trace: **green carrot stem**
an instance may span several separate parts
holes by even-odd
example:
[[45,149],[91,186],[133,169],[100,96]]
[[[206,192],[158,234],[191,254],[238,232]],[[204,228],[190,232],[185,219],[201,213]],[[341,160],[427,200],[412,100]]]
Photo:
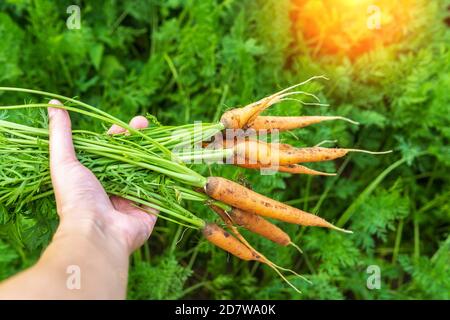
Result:
[[[36,94],[44,96],[48,96],[54,98],[71,102],[99,114],[99,115],[103,116],[105,122],[107,122],[118,125],[130,132],[140,135],[146,139],[153,143],[160,148],[160,149],[166,156],[171,157],[171,152],[166,148],[160,145],[152,139],[137,130],[138,129],[133,128],[126,123],[99,109],[90,105],[74,99],[60,95],[47,92],[43,91],[21,88],[7,87],[0,87],[0,90],[5,91],[12,91],[28,93]],[[54,105],[46,105],[46,107],[52,107],[61,108],[77,112],[80,112],[81,110],[74,108],[66,109],[70,107]]]

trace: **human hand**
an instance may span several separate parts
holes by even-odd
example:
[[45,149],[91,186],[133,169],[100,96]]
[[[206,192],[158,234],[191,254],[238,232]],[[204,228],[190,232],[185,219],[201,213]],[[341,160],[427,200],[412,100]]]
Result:
[[[67,110],[56,108],[48,108],[50,133],[50,167],[52,183],[54,188],[58,214],[60,218],[60,225],[55,237],[74,234],[86,237],[94,236],[95,241],[102,239],[115,254],[124,254],[128,255],[143,244],[149,237],[156,221],[156,216],[139,209],[131,201],[115,196],[109,197],[98,180],[92,172],[81,164],[76,157],[72,141],[71,122]],[[148,126],[148,121],[143,117],[134,117],[129,125],[139,130]],[[124,133],[124,129],[113,125],[107,133],[111,134]],[[61,105],[59,101],[51,99],[50,104]],[[158,212],[146,207],[147,211],[152,211],[156,214]]]

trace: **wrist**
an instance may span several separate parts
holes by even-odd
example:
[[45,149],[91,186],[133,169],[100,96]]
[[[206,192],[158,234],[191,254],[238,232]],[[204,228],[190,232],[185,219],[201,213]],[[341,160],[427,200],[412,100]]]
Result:
[[[129,256],[126,248],[104,231],[97,221],[89,219],[63,219],[60,224],[51,242],[35,266],[36,270],[50,276],[53,283],[58,283],[61,289],[73,298],[78,296],[108,299],[125,299],[127,285]],[[76,266],[78,271],[79,290],[67,290],[67,282],[70,276],[67,271],[69,266]]]

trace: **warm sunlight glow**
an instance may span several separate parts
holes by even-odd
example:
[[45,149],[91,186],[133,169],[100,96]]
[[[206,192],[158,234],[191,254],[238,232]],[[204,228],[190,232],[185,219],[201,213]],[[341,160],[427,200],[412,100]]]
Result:
[[377,47],[390,44],[399,41],[405,32],[408,22],[411,18],[409,9],[416,0],[400,0],[396,1],[388,0],[292,0],[291,18],[293,23],[293,32],[297,38],[304,38],[311,48],[314,54],[342,54],[354,58]]

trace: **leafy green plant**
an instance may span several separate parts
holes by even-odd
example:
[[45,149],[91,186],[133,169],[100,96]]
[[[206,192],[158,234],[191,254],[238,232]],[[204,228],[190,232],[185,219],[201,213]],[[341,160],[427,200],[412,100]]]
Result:
[[193,271],[180,265],[177,261],[176,257],[169,255],[163,257],[154,265],[144,261],[137,262],[130,274],[129,283],[129,290],[128,299],[177,299],[182,297],[184,292],[183,289],[186,281]]
[[[299,257],[262,239],[248,235],[248,240],[282,265],[289,265],[312,280],[313,286],[291,279],[304,292],[301,296],[287,289],[274,274],[255,263],[244,263],[227,258],[227,254],[208,246],[193,232],[159,221],[151,239],[134,257],[131,269],[129,298],[211,298],[348,299],[448,299],[449,219],[448,215],[449,123],[448,113],[450,76],[449,28],[446,22],[448,1],[418,1],[415,10],[420,13],[408,26],[403,40],[364,54],[353,60],[344,56],[318,55],[300,39],[293,40],[289,15],[291,0],[225,1],[214,0],[110,2],[8,0],[0,2],[0,85],[34,88],[80,98],[90,104],[98,106],[124,121],[138,113],[155,115],[163,124],[179,124],[196,120],[216,121],[225,110],[314,75],[325,74],[329,82],[310,84],[305,90],[316,94],[331,107],[306,107],[287,102],[269,111],[280,115],[337,114],[357,120],[362,126],[351,127],[335,122],[282,135],[288,143],[298,146],[314,145],[324,140],[336,139],[339,146],[361,146],[375,150],[394,149],[394,154],[381,158],[354,155],[344,161],[313,166],[321,170],[339,172],[337,178],[295,177],[285,174],[264,177],[248,170],[214,165],[197,168],[202,175],[211,173],[233,179],[244,179],[256,191],[270,193],[277,199],[306,210],[312,210],[331,221],[353,229],[356,233],[349,238],[317,230],[282,225],[298,245],[309,250]],[[7,276],[30,265],[48,242],[57,223],[55,210],[47,203],[12,222],[7,219],[4,207],[0,208],[0,238],[5,247],[0,254],[6,261]],[[81,30],[68,30],[65,26],[67,6],[75,3],[82,8]],[[369,290],[366,286],[368,265],[379,265],[381,272],[381,290]],[[154,272],[168,256],[192,274]],[[163,288],[151,292],[148,285],[172,277],[180,280],[170,295],[161,294]],[[102,127],[84,118],[73,116],[77,127],[99,131]],[[190,203],[186,208],[214,220],[198,203]],[[17,96],[0,93],[2,105],[17,103]],[[39,113],[31,112],[18,123],[42,121]],[[142,275],[148,273],[139,284],[135,273]],[[12,115],[7,121],[18,120]]]

